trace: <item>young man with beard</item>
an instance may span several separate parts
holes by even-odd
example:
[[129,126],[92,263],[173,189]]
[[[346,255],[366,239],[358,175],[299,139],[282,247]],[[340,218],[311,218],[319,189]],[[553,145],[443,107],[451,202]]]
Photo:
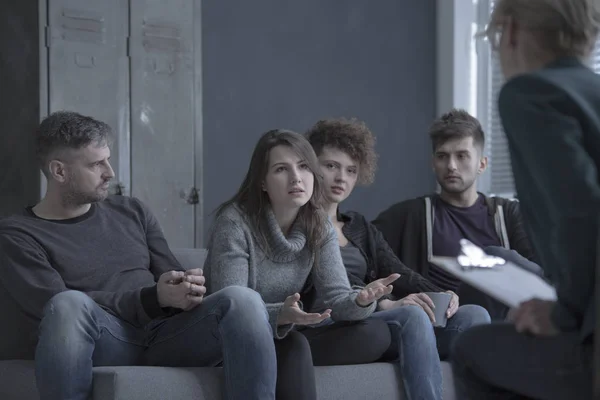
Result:
[[218,365],[224,359],[224,399],[275,399],[276,365],[275,350],[265,305],[257,293],[247,288],[237,287],[226,288],[205,297],[204,277],[200,268],[184,271],[171,252],[155,217],[138,199],[121,196],[108,196],[108,183],[115,176],[110,164],[109,138],[112,130],[105,123],[71,112],[56,112],[42,122],[36,135],[37,153],[41,168],[48,180],[47,193],[38,204],[0,222],[0,320],[9,322],[3,326],[0,348],[0,359],[35,358],[36,380],[41,400],[88,399],[92,388],[92,370],[93,366],[150,365],[193,367]]
[[534,255],[526,235],[520,215],[518,202],[498,197],[488,197],[477,191],[477,179],[487,166],[487,158],[484,154],[485,139],[483,130],[478,120],[465,111],[455,109],[443,115],[432,124],[429,131],[433,153],[433,170],[441,190],[440,194],[432,194],[398,203],[381,213],[373,222],[383,235],[400,260],[409,267],[414,269],[439,287],[458,293],[463,304],[477,304],[486,308],[493,319],[505,319],[508,308],[455,278],[430,262],[431,256],[458,256],[460,252],[460,239],[466,238],[490,253],[504,257],[538,274],[541,270],[533,261]]

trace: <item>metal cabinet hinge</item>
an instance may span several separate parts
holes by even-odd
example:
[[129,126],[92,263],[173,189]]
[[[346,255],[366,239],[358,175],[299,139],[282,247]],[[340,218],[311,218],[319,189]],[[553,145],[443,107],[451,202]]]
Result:
[[117,195],[125,195],[126,191],[126,186],[122,183],[118,182],[114,187],[114,194]]

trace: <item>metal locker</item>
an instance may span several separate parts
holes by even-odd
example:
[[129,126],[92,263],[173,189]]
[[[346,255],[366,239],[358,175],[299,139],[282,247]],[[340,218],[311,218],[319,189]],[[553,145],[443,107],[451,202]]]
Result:
[[128,0],[48,0],[47,6],[48,18],[46,30],[46,45],[48,49],[48,111],[71,110],[95,117],[109,124],[115,132],[115,140],[111,148],[111,162],[116,174],[113,190],[118,186],[124,187],[123,194],[128,194],[130,171],[129,126],[130,121],[129,88],[129,64],[127,54],[128,10]]
[[196,84],[195,75],[194,28],[195,9],[194,0],[131,0],[130,7],[131,124],[132,194],[148,204],[157,217],[171,247],[195,247],[195,216],[200,197],[195,182]]

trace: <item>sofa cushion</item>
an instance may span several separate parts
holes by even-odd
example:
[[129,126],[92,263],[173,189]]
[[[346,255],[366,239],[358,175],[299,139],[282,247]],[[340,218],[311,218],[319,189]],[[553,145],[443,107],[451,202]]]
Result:
[[[129,400],[145,399],[149,400],[171,398],[190,398],[206,400],[221,399],[222,370],[218,368],[200,368],[126,367],[103,367],[94,369],[94,399]],[[385,363],[373,363],[375,364],[325,367],[316,367],[315,371],[318,395],[318,399],[333,400],[360,400],[372,397],[375,393],[379,399],[403,400],[402,385],[396,377],[397,368],[393,364]],[[139,392],[140,386],[145,389],[143,395]]]
[[[147,400],[171,398],[192,398],[200,400],[217,400],[221,398],[222,372],[221,368],[180,368],[158,367],[95,367],[94,371],[93,400]],[[373,397],[395,400],[403,400],[402,391],[402,382],[397,379],[397,367],[389,363],[373,363],[375,364],[322,367],[315,367],[317,388],[319,399],[330,400],[360,400]],[[39,400],[35,386],[34,361],[10,360],[12,361],[0,361],[0,400]],[[456,400],[450,364],[443,362],[442,369],[444,380],[444,400]]]
[[102,400],[152,400],[175,399],[215,400],[221,399],[222,368],[181,368],[159,367],[94,367],[93,399]]
[[[403,381],[397,378],[399,373],[397,365],[390,363],[375,363],[369,364],[341,366],[319,367],[315,368],[316,379],[319,399],[336,400],[365,399],[375,396],[381,399],[405,399],[403,391]],[[451,365],[447,362],[442,362],[443,386],[443,400],[456,400]]]
[[39,400],[35,380],[34,362],[27,360],[8,360],[4,361],[0,361],[0,399],[7,400]]
[[442,369],[443,381],[443,396],[444,400],[456,400],[457,398],[455,393],[454,378],[452,371],[452,365],[448,362],[442,362],[441,365]]
[[381,399],[404,399],[402,381],[397,378],[398,367],[390,363],[375,363],[371,364],[317,367],[315,369],[318,397],[320,399],[335,400],[354,400],[374,398]]

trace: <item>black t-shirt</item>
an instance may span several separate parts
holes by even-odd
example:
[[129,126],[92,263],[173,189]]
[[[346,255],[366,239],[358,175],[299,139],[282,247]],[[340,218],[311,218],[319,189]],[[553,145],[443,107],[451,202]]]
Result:
[[363,255],[360,249],[350,242],[345,246],[340,248],[342,259],[347,271],[348,275],[354,276],[364,282],[366,281],[367,269],[367,261]]
[[[432,252],[434,256],[446,256],[455,257],[460,254],[460,239],[465,238],[481,248],[492,246],[501,246],[501,242],[496,232],[493,217],[489,212],[484,196],[480,194],[475,203],[469,207],[458,207],[448,204],[439,197],[434,198],[433,205],[435,210],[432,237]],[[432,265],[430,269],[430,278],[436,284],[449,290],[455,290],[459,282],[447,273]]]

